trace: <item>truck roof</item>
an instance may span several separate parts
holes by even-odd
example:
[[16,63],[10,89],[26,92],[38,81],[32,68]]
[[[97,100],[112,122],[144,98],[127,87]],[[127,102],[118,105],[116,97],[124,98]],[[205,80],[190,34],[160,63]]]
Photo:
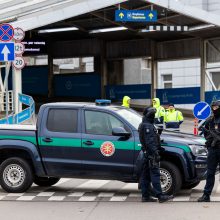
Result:
[[44,107],[71,107],[69,106],[74,107],[82,108],[84,107],[99,108],[104,109],[102,108],[107,108],[111,110],[115,110],[115,108],[123,108],[125,107],[114,105],[96,105],[95,103],[87,102],[56,102],[52,103],[48,103],[41,106]]

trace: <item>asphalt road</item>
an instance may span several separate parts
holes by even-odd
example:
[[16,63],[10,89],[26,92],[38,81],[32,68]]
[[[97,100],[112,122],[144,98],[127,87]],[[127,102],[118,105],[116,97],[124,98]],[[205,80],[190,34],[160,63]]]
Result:
[[194,219],[197,220],[218,219],[220,216],[219,207],[220,203],[202,203],[204,204],[182,202],[158,204],[159,203],[138,203],[134,202],[128,203],[123,203],[119,202],[115,203],[101,202],[84,202],[80,203],[74,202],[68,202],[62,203],[58,202],[44,203],[38,202],[34,203],[22,202],[5,202],[0,204],[0,219],[5,220],[10,220],[14,219],[19,220],[38,220],[42,219],[65,220],[125,220],[153,219],[156,220],[190,220]]

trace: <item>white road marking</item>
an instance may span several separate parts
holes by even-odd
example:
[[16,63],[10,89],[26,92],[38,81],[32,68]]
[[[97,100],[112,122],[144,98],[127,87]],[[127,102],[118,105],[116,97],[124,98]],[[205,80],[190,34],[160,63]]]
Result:
[[74,197],[80,197],[84,195],[86,193],[84,192],[75,192],[70,194],[67,196]]
[[90,180],[86,181],[85,183],[83,183],[76,187],[76,189],[88,189],[86,188],[91,189],[97,189],[101,187],[111,181],[108,180]]
[[175,198],[171,201],[178,202],[189,201],[190,199],[190,197],[188,196],[181,196],[179,197],[173,197]]
[[48,199],[50,201],[61,201],[65,199],[65,196],[53,196]]
[[114,196],[115,193],[106,192],[102,192],[98,194],[97,197],[110,197]]
[[1,200],[6,196],[0,196],[0,200]]
[[11,193],[7,194],[7,196],[18,197],[22,196],[24,193]]
[[37,195],[37,196],[48,197],[52,196],[55,192],[42,192],[38,194]]
[[80,198],[79,201],[94,201],[96,198],[96,196],[84,196]]
[[136,183],[127,183],[124,187],[123,186],[121,190],[128,190],[137,191],[138,189],[138,184]]
[[71,180],[70,178],[64,178],[60,179],[58,183],[53,186],[58,186]]
[[112,201],[125,201],[127,197],[128,196],[114,196],[109,200]]
[[30,201],[34,199],[36,197],[34,196],[22,196],[18,198],[15,200],[24,201]]
[[127,196],[130,197],[141,197],[141,193],[131,193]]

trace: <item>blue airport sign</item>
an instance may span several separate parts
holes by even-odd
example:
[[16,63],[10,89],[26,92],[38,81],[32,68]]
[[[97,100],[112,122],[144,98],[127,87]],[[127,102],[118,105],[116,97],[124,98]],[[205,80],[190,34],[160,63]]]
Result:
[[157,21],[157,11],[155,10],[116,10],[115,13],[115,21],[119,21],[134,22],[153,22]]
[[193,113],[196,118],[200,120],[204,120],[210,116],[211,112],[211,108],[208,103],[204,102],[200,102],[196,104],[193,110]]
[[220,100],[220,91],[207,91],[209,92],[205,92],[205,101],[210,104],[212,103],[212,101]]
[[14,61],[15,57],[15,52],[14,47],[15,47],[13,42],[9,42],[7,43],[0,43],[0,61]]
[[200,87],[189,87],[185,88],[177,88],[161,89],[157,89],[156,92],[156,97],[160,99],[161,104],[166,104],[170,103],[177,104],[194,104],[200,101]]

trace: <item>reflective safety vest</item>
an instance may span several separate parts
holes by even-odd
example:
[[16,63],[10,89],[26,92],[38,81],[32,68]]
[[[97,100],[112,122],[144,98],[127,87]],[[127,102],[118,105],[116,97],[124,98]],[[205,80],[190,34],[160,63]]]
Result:
[[157,113],[156,111],[155,118],[159,118],[164,116],[165,115],[165,111],[163,107],[162,106],[156,107]]
[[170,111],[166,112],[165,113],[164,121],[165,123],[170,122],[179,122],[184,120],[182,113],[179,111],[175,111],[177,110],[172,111],[168,110]]

